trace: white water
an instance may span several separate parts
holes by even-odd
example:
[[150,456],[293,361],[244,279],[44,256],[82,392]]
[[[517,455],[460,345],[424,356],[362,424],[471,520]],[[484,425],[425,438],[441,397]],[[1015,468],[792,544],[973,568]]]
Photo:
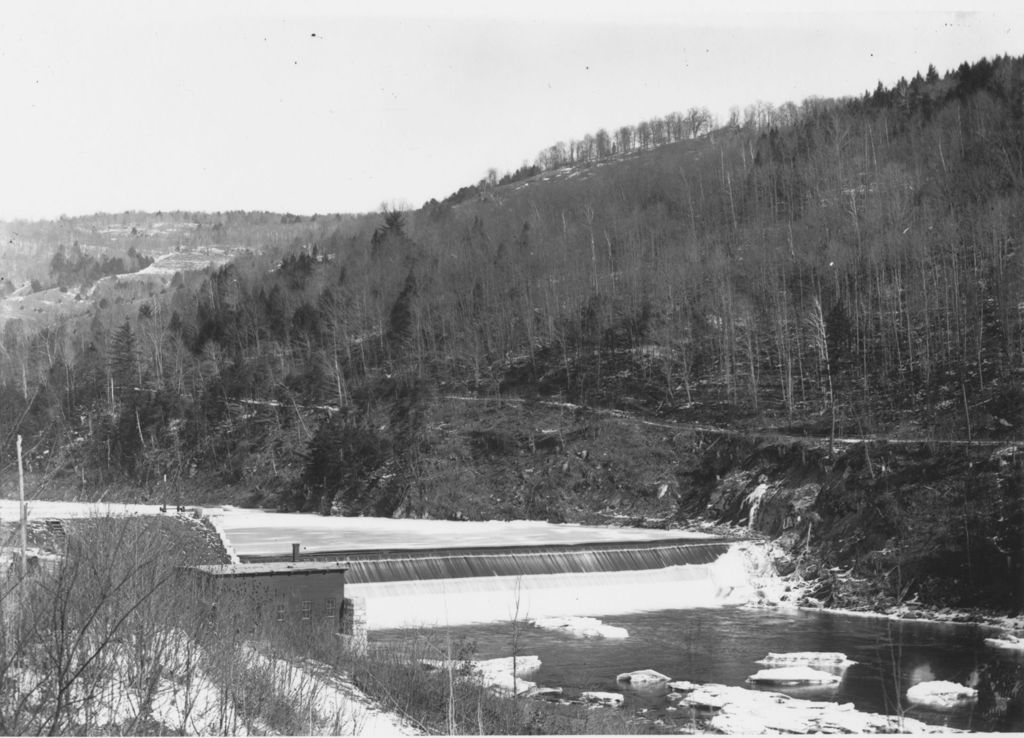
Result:
[[346,596],[365,598],[368,627],[372,629],[412,627],[431,627],[517,620],[524,621],[540,617],[583,615],[597,616],[656,610],[715,606],[747,602],[753,595],[743,552],[735,547],[711,564],[673,566],[655,570],[441,579],[346,585]]

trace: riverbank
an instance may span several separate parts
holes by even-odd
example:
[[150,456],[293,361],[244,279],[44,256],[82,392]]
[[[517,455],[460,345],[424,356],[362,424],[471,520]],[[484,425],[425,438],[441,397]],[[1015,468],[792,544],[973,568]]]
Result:
[[[824,612],[847,616],[913,622],[928,622],[981,627],[1019,637],[1024,635],[1024,611],[1013,614],[985,608],[962,608],[924,604],[914,601],[892,604],[881,604],[877,596],[867,596],[851,606],[840,607],[828,606],[814,595],[822,591],[824,581],[828,581],[831,588],[849,578],[849,572],[832,569],[814,579],[804,579],[789,558],[789,554],[775,541],[762,537],[736,544],[737,548],[744,552],[746,569],[753,595],[748,603],[748,607],[813,612]],[[717,535],[736,535],[740,532],[736,526],[719,526],[712,528]],[[790,571],[784,575],[779,573],[779,568]],[[698,530],[709,530],[706,526]]]

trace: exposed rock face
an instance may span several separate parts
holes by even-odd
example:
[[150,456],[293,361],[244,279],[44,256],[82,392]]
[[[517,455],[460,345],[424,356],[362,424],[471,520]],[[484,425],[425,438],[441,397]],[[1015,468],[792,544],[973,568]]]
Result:
[[[1021,502],[1015,493],[1024,478],[1024,456],[1008,446],[994,451],[989,447],[933,446],[901,440],[844,445],[831,451],[820,444],[764,441],[736,436],[709,444],[691,473],[693,498],[681,502],[716,522],[742,526],[775,539],[770,564],[777,575],[789,577],[795,590],[806,580],[810,605],[853,610],[891,610],[911,597],[922,606],[978,607],[1017,611],[1024,596],[1024,566],[1020,543]],[[915,582],[912,590],[902,591],[886,573],[899,565],[903,582]],[[969,543],[963,536],[964,527],[970,528]],[[782,602],[799,599],[789,592]],[[970,513],[962,502],[971,499]]]
[[796,569],[796,563],[791,555],[780,548],[774,547],[771,554],[771,561],[776,573],[780,576],[787,576],[793,573]]

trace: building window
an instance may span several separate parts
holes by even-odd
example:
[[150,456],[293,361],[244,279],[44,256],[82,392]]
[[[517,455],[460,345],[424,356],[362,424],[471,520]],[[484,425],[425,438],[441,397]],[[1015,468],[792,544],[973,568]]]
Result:
[[277,621],[282,621],[285,619],[285,615],[286,609],[284,604],[278,604],[276,610],[276,617]]
[[310,620],[312,611],[312,601],[302,601],[302,607],[301,611],[303,620]]
[[326,618],[334,618],[336,611],[336,599],[327,599],[325,602],[325,610],[324,614]]

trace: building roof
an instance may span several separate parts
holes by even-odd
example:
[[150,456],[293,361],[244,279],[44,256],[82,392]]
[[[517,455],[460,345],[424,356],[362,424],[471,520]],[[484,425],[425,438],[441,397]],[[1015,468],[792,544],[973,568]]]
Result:
[[331,561],[306,561],[302,562],[278,562],[235,564],[199,565],[185,568],[213,576],[250,576],[284,574],[305,574],[318,573],[345,572],[348,568],[343,562]]

